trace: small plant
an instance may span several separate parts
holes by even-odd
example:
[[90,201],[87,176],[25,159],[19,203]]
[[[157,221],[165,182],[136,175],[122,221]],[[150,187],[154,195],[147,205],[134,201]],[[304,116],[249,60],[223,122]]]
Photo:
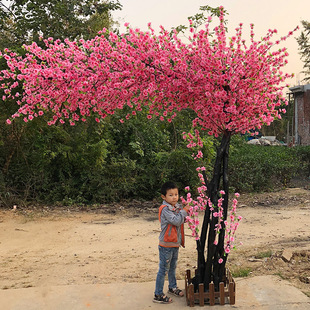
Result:
[[310,292],[308,291],[303,291],[303,292],[306,296],[310,298]]
[[231,271],[232,276],[236,278],[239,277],[248,277],[251,272],[252,272],[251,268],[246,268],[240,267],[240,268],[232,270],[232,273]]
[[256,260],[257,259],[270,258],[272,256],[272,252],[271,250],[267,250],[269,251],[260,252],[255,255]]
[[286,279],[284,275],[279,271],[279,272],[274,273],[274,275],[278,276],[282,279],[285,280]]

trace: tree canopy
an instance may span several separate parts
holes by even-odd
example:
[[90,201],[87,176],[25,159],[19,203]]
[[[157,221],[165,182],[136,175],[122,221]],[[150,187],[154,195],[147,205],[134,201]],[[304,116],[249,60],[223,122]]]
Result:
[[[8,51],[3,56],[11,69],[2,71],[0,79],[14,81],[1,84],[7,97],[19,97],[19,109],[11,118],[23,116],[26,122],[51,110],[53,114],[50,124],[69,120],[72,125],[79,120],[85,121],[88,115],[97,114],[98,120],[125,106],[133,108],[132,115],[140,110],[143,104],[149,107],[149,119],[154,115],[171,120],[181,109],[191,109],[198,115],[194,123],[215,136],[227,131],[234,133],[242,133],[259,127],[281,117],[279,112],[286,112],[280,107],[288,103],[282,91],[286,86],[283,82],[292,75],[282,73],[282,68],[287,62],[288,53],[285,47],[271,52],[271,48],[287,38],[283,37],[275,42],[270,41],[276,30],[269,30],[266,36],[259,41],[254,41],[254,30],[251,24],[251,41],[248,45],[242,37],[242,23],[236,30],[236,35],[230,38],[226,37],[223,13],[219,18],[220,23],[215,29],[215,35],[210,36],[210,20],[206,21],[205,28],[195,32],[194,27],[189,28],[192,35],[188,44],[181,41],[176,30],[173,34],[162,28],[160,34],[156,35],[150,24],[147,32],[128,27],[128,33],[118,35],[103,29],[95,39],[74,41],[54,39],[50,37],[44,40],[44,49],[35,43],[24,47],[27,51],[26,58]],[[24,94],[13,92],[21,80],[24,86]]]

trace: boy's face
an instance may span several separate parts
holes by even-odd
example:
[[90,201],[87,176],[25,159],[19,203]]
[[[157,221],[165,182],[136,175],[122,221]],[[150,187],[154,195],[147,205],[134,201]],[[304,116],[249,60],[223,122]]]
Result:
[[179,193],[177,188],[173,188],[175,189],[171,189],[167,190],[167,191],[166,195],[161,195],[162,199],[163,199],[168,203],[174,207],[177,203],[179,199]]

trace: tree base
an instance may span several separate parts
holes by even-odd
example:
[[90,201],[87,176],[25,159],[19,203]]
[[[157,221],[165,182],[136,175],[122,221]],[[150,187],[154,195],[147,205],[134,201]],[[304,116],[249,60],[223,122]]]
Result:
[[225,275],[223,281],[219,285],[219,291],[215,291],[214,284],[212,281],[209,285],[209,288],[205,290],[203,283],[199,284],[198,292],[194,292],[194,287],[191,276],[191,271],[189,270],[186,271],[185,280],[185,292],[187,304],[188,306],[193,307],[197,304],[200,306],[204,306],[206,304],[212,306],[216,304],[225,305],[227,302],[231,305],[235,304],[236,285],[234,280],[231,275],[229,269],[225,269]]

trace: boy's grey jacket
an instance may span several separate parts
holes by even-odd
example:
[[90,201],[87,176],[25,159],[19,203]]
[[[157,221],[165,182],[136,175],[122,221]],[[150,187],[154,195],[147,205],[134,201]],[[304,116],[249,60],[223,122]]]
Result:
[[[181,209],[181,206],[177,204],[176,207],[171,206],[170,204],[165,201],[164,200],[162,205],[166,206],[162,209],[160,216],[161,224],[161,232],[159,236],[159,245],[169,247],[179,247],[182,243],[181,225],[183,224],[187,215],[187,213],[185,210]],[[168,242],[168,243],[164,240],[169,224],[175,226],[177,231],[177,242]]]

